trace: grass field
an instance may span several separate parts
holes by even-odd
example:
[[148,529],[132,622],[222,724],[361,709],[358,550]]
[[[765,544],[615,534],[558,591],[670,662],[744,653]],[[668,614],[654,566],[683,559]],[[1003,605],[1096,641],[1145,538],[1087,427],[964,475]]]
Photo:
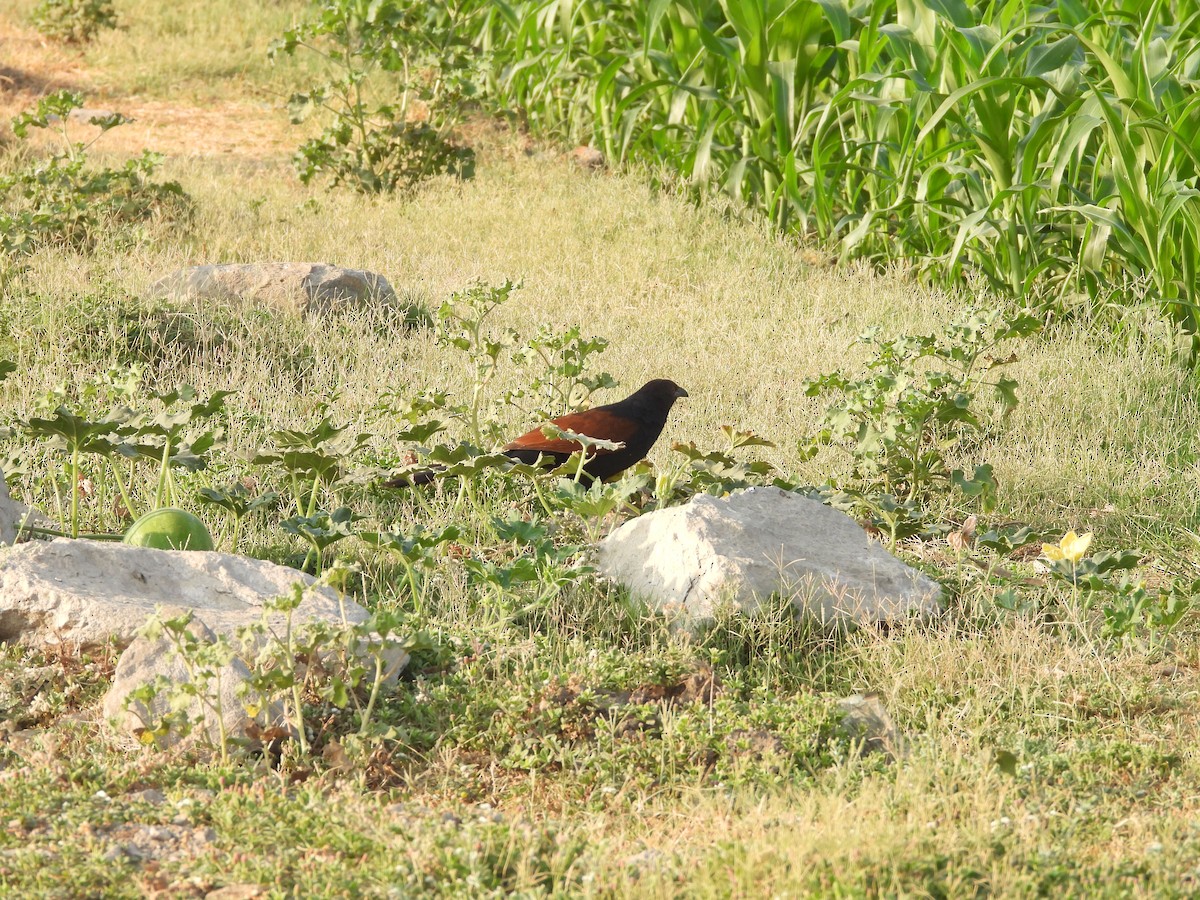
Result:
[[[1106,638],[1100,612],[1023,559],[1003,560],[1033,611],[1007,614],[995,600],[1013,581],[982,575],[941,539],[903,543],[899,554],[948,586],[948,613],[930,625],[829,637],[785,616],[725,620],[693,636],[631,611],[617,590],[585,576],[521,612],[522,595],[495,597],[443,554],[417,610],[395,565],[352,538],[334,549],[362,565],[361,602],[400,610],[431,639],[406,678],[383,699],[380,735],[358,756],[287,754],[277,770],[254,758],[227,764],[127,747],[102,725],[98,707],[113,660],[0,650],[0,897],[197,896],[231,885],[257,885],[263,896],[1156,896],[1193,896],[1200,878],[1200,758],[1197,754],[1200,627],[1193,609],[1173,631]],[[306,75],[302,61],[272,69],[264,48],[305,4],[118,0],[123,27],[81,51],[42,44],[25,23],[30,1],[0,13],[0,110],[13,115],[44,89],[73,85],[96,107],[128,109],[139,121],[102,137],[91,153],[98,164],[116,164],[145,147],[166,151],[161,177],[178,180],[195,203],[191,221],[100,242],[88,252],[43,248],[0,289],[0,356],[19,365],[0,385],[4,419],[27,418],[57,385],[97,383],[113,367],[143,366],[143,392],[189,383],[203,396],[227,389],[226,441],[207,472],[178,476],[182,503],[219,525],[193,498],[198,487],[240,479],[272,430],[310,428],[325,414],[371,434],[361,461],[398,466],[398,417],[379,411],[379,396],[443,389],[461,398],[473,385],[464,354],[374,312],[308,320],[237,306],[166,307],[148,297],[152,282],[184,264],[277,260],[322,261],[377,271],[428,312],[474,282],[523,284],[491,323],[529,337],[543,324],[610,340],[597,364],[620,384],[597,399],[617,399],[650,377],[671,377],[688,388],[650,459],[661,471],[681,464],[672,441],[721,446],[720,425],[754,430],[777,444],[760,455],[799,484],[824,485],[845,463],[832,449],[805,460],[796,447],[819,427],[824,406],[804,393],[804,379],[867,361],[854,336],[875,325],[888,335],[933,331],[969,304],[997,305],[991,295],[930,291],[900,271],[840,270],[734,208],[698,207],[632,172],[584,172],[561,152],[492,123],[478,125],[476,178],[434,180],[410,198],[368,199],[301,186],[286,157],[299,140],[279,103]],[[1050,534],[1094,531],[1096,550],[1137,550],[1146,582],[1195,576],[1199,522],[1195,375],[1166,362],[1170,332],[1156,314],[1080,315],[1013,344],[1020,406],[954,463],[993,463],[1000,495],[984,524],[1023,523]],[[338,496],[376,524],[462,525],[466,550],[498,554],[488,518],[534,506],[493,479],[470,504],[449,489],[398,495],[357,487]],[[906,739],[899,758],[862,753],[836,730],[838,698],[876,692]],[[631,704],[646,728],[597,713],[595,696],[677,684],[712,671],[720,684],[708,702]],[[25,472],[7,469],[13,494],[57,516],[61,477],[46,449],[7,440],[5,452],[24,451]],[[282,512],[251,522],[244,551],[297,565],[304,547],[278,527]],[[99,499],[84,504],[86,530],[119,530],[125,524]],[[159,850],[142,858],[113,850],[155,825]],[[495,398],[529,376],[505,365],[487,390]],[[959,524],[973,508],[947,494],[938,519]],[[334,712],[316,708],[327,745],[346,730]],[[519,409],[496,410],[504,434],[531,425]],[[16,165],[15,143],[0,137],[6,167]],[[562,517],[562,534],[580,539],[578,523]],[[153,486],[145,476],[132,489],[144,501]]]

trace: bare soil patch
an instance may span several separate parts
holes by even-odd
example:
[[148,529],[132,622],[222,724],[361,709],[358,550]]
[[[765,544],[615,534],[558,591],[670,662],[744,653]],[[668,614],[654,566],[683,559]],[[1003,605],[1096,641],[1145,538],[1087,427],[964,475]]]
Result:
[[[34,31],[0,17],[0,120],[8,120],[52,91],[67,89],[83,93],[88,108],[113,110],[135,120],[105,136],[98,149],[111,153],[135,155],[148,148],[173,157],[227,157],[257,160],[275,159],[290,154],[300,142],[299,134],[292,129],[284,112],[270,104],[229,101],[202,107],[134,96],[108,96],[98,85],[79,52],[47,40]],[[98,129],[85,123],[70,123],[69,130],[72,139],[86,141],[94,137]]]

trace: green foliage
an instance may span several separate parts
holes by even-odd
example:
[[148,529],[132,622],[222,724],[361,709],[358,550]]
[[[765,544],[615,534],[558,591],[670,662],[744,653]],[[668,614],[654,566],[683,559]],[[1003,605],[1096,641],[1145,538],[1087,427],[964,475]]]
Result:
[[[60,148],[44,159],[37,160],[6,174],[0,171],[0,265],[6,267],[41,246],[49,244],[80,249],[90,248],[111,229],[128,240],[137,240],[139,227],[150,221],[181,219],[189,214],[190,202],[178,182],[158,183],[150,180],[163,157],[149,151],[127,161],[120,169],[89,167],[86,152],[100,135],[87,143],[70,141],[65,124],[72,110],[84,107],[82,97],[66,90],[43,97],[34,108],[13,119],[13,132],[24,139],[31,128],[42,129],[57,127],[61,136]],[[103,133],[130,120],[117,114],[91,120]]]
[[[296,515],[301,518],[316,515],[322,490],[340,483],[347,476],[348,460],[355,458],[371,436],[365,432],[349,433],[349,425],[334,426],[330,416],[324,415],[318,424],[307,430],[283,429],[272,431],[270,435],[274,447],[255,454],[252,461],[255,465],[273,465],[283,469],[290,484]],[[319,408],[322,413],[332,404],[332,400],[320,403]]]
[[[171,656],[180,660],[187,677],[175,682],[163,675],[131,692],[125,706],[151,716],[138,733],[144,744],[155,745],[193,735],[220,754],[221,761],[227,763],[233,748],[222,691],[222,679],[237,671],[244,676],[237,690],[245,715],[256,722],[256,734],[295,737],[303,753],[309,748],[305,711],[309,702],[320,701],[336,709],[351,707],[357,711],[360,736],[371,731],[373,713],[385,682],[395,677],[404,657],[405,640],[395,636],[401,622],[395,615],[382,610],[359,623],[295,622],[295,613],[304,598],[305,588],[297,583],[289,594],[265,603],[260,620],[239,630],[235,638],[192,627],[193,613],[169,618],[158,612],[142,630],[149,640],[166,639]],[[345,576],[343,570],[330,570],[334,582]]]
[[[575,470],[575,477],[559,479],[555,487],[554,500],[580,517],[584,525],[589,541],[598,542],[607,516],[625,507],[631,497],[644,489],[651,482],[647,474],[633,470],[617,481],[608,483],[597,480],[586,486],[580,482],[579,473],[583,470],[581,465]],[[579,453],[572,456],[579,456],[581,463],[585,460],[585,454]],[[568,470],[572,467],[569,460],[562,468]]]
[[220,415],[230,391],[217,391],[207,400],[199,400],[192,385],[182,385],[167,392],[149,392],[148,398],[161,406],[161,410],[154,413],[147,411],[138,414],[131,423],[133,431],[116,447],[122,455],[132,460],[147,460],[158,464],[158,477],[153,507],[172,506],[178,502],[173,470],[196,471],[206,466],[208,453],[224,440],[224,429],[219,426],[211,428],[202,427],[200,423]]
[[272,509],[278,504],[279,496],[276,491],[268,491],[252,497],[247,487],[240,482],[225,488],[215,487],[205,487],[198,490],[196,499],[203,504],[211,505],[223,510],[233,521],[230,539],[229,552],[238,553],[242,524],[248,516]]
[[584,337],[578,324],[556,332],[549,324],[542,324],[533,338],[510,352],[513,363],[528,370],[532,376],[527,386],[507,391],[500,401],[505,405],[516,407],[532,418],[549,418],[584,406],[596,390],[615,387],[616,383],[607,372],[593,374],[588,371],[591,357],[606,350],[609,340],[598,336]]
[[552,601],[593,573],[594,569],[586,560],[583,547],[552,538],[546,531],[536,531],[525,540],[516,540],[513,552],[500,555],[495,559],[481,553],[463,559],[463,565],[472,583],[489,594],[494,609],[499,611],[505,620],[519,626],[526,625],[542,618]]
[[916,533],[923,526],[929,502],[952,484],[986,513],[995,506],[995,483],[989,465],[978,465],[969,477],[961,470],[949,468],[948,456],[969,438],[985,433],[985,418],[978,395],[984,388],[991,388],[1003,418],[1017,405],[1016,381],[994,372],[1016,361],[1015,353],[1001,354],[1001,347],[1010,340],[1035,333],[1039,321],[1026,315],[1008,316],[996,311],[968,313],[940,333],[883,340],[876,328],[859,338],[859,342],[876,349],[864,375],[856,377],[837,371],[806,381],[806,393],[814,398],[833,394],[838,400],[828,408],[820,435],[800,446],[801,454],[812,455],[822,446],[833,445],[850,455],[850,471],[833,483],[851,504],[872,514],[893,540]]
[[31,13],[32,22],[39,32],[47,37],[68,43],[78,44],[88,43],[101,30],[117,27],[117,19],[112,0],[41,0]]
[[468,421],[471,439],[479,445],[499,439],[500,430],[494,421],[487,429],[481,419],[482,407],[487,387],[499,368],[503,351],[516,340],[515,332],[510,329],[496,336],[487,328],[487,319],[508,300],[519,285],[507,279],[499,288],[480,283],[454,295],[440,306],[437,312],[439,342],[467,353],[473,375],[472,396],[469,404],[448,408],[450,414]]
[[[157,466],[156,489],[144,511],[176,505],[175,469],[194,472],[207,466],[209,454],[223,442],[223,427],[206,427],[200,423],[221,413],[229,391],[216,391],[209,400],[198,400],[194,388],[187,384],[167,392],[150,392],[147,398],[141,397],[141,368],[110,370],[104,377],[75,390],[64,387],[49,393],[39,401],[39,413],[16,421],[17,430],[29,443],[42,446],[56,494],[64,486],[57,474],[60,464],[69,500],[69,513],[61,509],[60,523],[72,537],[79,537],[81,526],[80,499],[87,483],[89,493],[100,489],[95,482],[111,476],[118,490],[120,503],[127,515],[135,516],[139,509],[128,487],[139,462],[148,460]],[[142,402],[146,398],[161,406],[156,411],[135,409],[132,404]],[[93,457],[100,463],[85,472],[85,458]],[[27,451],[31,457],[39,455],[36,451]]]
[[316,563],[318,575],[321,570],[324,551],[334,544],[355,534],[352,526],[357,518],[349,507],[342,506],[330,512],[318,511],[308,516],[293,516],[283,520],[280,524],[285,533],[299,536],[308,544],[310,549],[301,567],[306,570],[310,560]]
[[58,405],[45,417],[32,417],[23,423],[26,434],[31,437],[48,440],[54,448],[62,451],[66,455],[65,473],[70,493],[70,516],[69,525],[71,537],[79,537],[79,510],[81,459],[84,454],[94,454],[111,459],[117,449],[117,442],[130,431],[126,424],[132,416],[130,409],[116,408],[108,416],[94,421],[87,420],[64,405]]
[[368,544],[394,553],[399,559],[404,569],[410,594],[415,610],[421,613],[425,608],[425,590],[427,582],[424,576],[435,567],[437,559],[434,553],[438,547],[458,540],[462,534],[462,528],[452,524],[437,530],[428,529],[418,522],[412,529],[406,531],[394,526],[389,531],[359,532],[357,536]]
[[[772,465],[762,460],[742,461],[737,458],[738,451],[748,447],[775,447],[774,443],[749,431],[737,429],[733,426],[725,425],[720,428],[728,444],[721,450],[705,451],[698,448],[694,442],[676,443],[672,446],[673,451],[682,455],[689,461],[686,472],[678,471],[661,475],[656,484],[655,495],[661,505],[666,505],[676,494],[705,493],[721,496],[735,490],[766,482],[775,471]],[[774,483],[787,487],[782,478],[775,478]]]
[[838,245],[842,259],[863,258],[881,267],[901,260],[948,284],[971,272],[1025,303],[1064,303],[1077,292],[1107,303],[1115,286],[1145,285],[1147,296],[1190,336],[1198,331],[1195,261],[1200,255],[1200,194],[1197,187],[1197,103],[1193,70],[1199,43],[1196,5],[1113,0],[1091,7],[1072,2],[1046,4],[809,0],[767,5],[759,0],[677,0],[640,4],[529,0],[503,5],[476,3],[475,40],[491,59],[490,98],[502,108],[517,110],[536,131],[596,144],[611,161],[640,160],[699,189],[724,191],[767,215],[776,224]]
[[[1155,643],[1170,633],[1193,607],[1200,594],[1200,580],[1175,577],[1156,590],[1149,589],[1143,581],[1128,574],[1141,562],[1141,554],[1133,551],[1102,551],[1087,555],[1093,534],[1077,535],[1071,530],[1056,544],[1042,544],[1043,557],[1053,578],[1070,585],[1077,600],[1087,609],[1101,608],[1103,616],[1102,636],[1119,641],[1133,641],[1145,637]],[[1014,599],[1009,597],[1001,607],[1015,612]]]
[[272,43],[270,55],[307,50],[323,58],[332,74],[327,82],[290,98],[288,106],[293,122],[300,123],[321,109],[333,117],[320,136],[305,143],[296,154],[296,166],[305,184],[319,176],[329,177],[331,185],[346,185],[367,194],[408,189],[437,174],[471,177],[474,166],[474,151],[455,142],[453,133],[474,90],[471,79],[472,53],[458,36],[457,4],[400,0],[321,0],[314,18],[286,32],[283,38]]
[[[609,345],[604,337],[584,337],[578,324],[559,332],[543,325],[532,339],[524,342],[514,329],[496,330],[490,327],[490,318],[520,287],[510,279],[498,287],[479,283],[453,295],[437,309],[438,343],[467,355],[466,366],[472,377],[470,398],[456,402],[448,395],[437,391],[398,403],[388,396],[380,402],[384,409],[407,423],[399,438],[421,443],[446,427],[436,414],[466,424],[469,443],[452,448],[442,444],[425,450],[422,465],[435,464],[443,468],[446,475],[474,475],[488,468],[502,468],[513,474],[535,475],[539,469],[515,463],[503,454],[483,454],[479,448],[501,443],[511,426],[511,409],[524,410],[530,417],[546,419],[586,406],[594,391],[616,385],[609,373],[591,373],[593,358]],[[525,388],[506,391],[489,399],[490,385],[504,366],[510,364],[522,369]],[[563,473],[578,477],[584,459],[582,455],[573,459],[574,468]],[[603,445],[607,442],[571,435],[592,445]]]

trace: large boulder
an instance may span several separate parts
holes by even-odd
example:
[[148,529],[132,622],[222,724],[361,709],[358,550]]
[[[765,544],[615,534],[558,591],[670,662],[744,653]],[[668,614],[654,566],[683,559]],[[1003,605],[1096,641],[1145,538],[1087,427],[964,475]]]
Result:
[[398,298],[387,279],[376,273],[319,263],[278,263],[205,265],[181,269],[156,282],[150,289],[152,295],[181,300],[249,301],[297,314],[319,314],[372,305],[394,304]]
[[830,623],[872,623],[897,620],[916,614],[932,614],[939,609],[940,586],[892,556],[849,517],[814,500],[773,487],[753,488],[721,498],[701,494],[683,506],[647,513],[614,530],[599,546],[599,569],[666,614],[693,621],[709,619],[721,605],[731,602],[747,612],[754,612],[765,598],[779,591],[790,597],[799,611]]
[[[232,634],[237,627],[258,620],[265,601],[289,594],[296,582],[309,589],[315,580],[305,573],[269,562],[216,552],[164,551],[115,543],[61,538],[48,542],[29,542],[4,551],[0,559],[0,641],[37,646],[76,644],[85,649],[106,645],[112,639],[122,646],[129,644],[159,605],[171,616],[190,609],[213,630]],[[339,621],[338,595],[329,588],[314,588],[307,591],[294,619]],[[346,616],[352,624],[367,620],[368,612],[348,600]]]
[[[240,629],[263,622],[278,636],[288,627],[285,613],[263,609],[268,601],[292,595],[294,585],[300,584],[303,596],[291,615],[292,628],[298,631],[310,624],[362,626],[371,616],[365,608],[299,571],[265,561],[215,552],[167,551],[85,540],[56,539],[50,542],[31,542],[3,551],[0,557],[0,641],[37,646],[77,644],[86,649],[113,641],[126,648],[117,663],[114,682],[105,699],[103,712],[125,730],[134,731],[161,718],[173,700],[167,692],[149,703],[126,704],[132,691],[163,676],[174,686],[190,680],[188,669],[165,636],[139,636],[144,625],[157,610],[167,619],[191,613],[190,634],[210,645],[223,635],[237,650],[237,656],[217,671],[210,688],[219,684],[226,727],[233,736],[241,735],[248,721],[236,694],[266,638],[242,639]],[[392,682],[409,659],[400,642],[362,634],[348,644],[352,656],[378,655],[383,661],[386,680]],[[197,700],[186,709],[192,719],[200,718],[201,706]],[[268,708],[264,725],[276,724]],[[216,722],[207,722],[211,737]]]

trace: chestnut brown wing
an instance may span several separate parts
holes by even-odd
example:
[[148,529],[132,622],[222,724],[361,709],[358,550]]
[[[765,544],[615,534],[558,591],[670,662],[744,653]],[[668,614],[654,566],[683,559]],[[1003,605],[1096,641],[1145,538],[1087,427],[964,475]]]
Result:
[[[563,431],[571,431],[597,439],[628,444],[638,436],[639,424],[635,421],[599,408],[592,410],[564,415],[550,421]],[[550,439],[538,427],[503,446],[503,451],[524,450],[566,456],[581,449],[578,442],[562,438]],[[596,449],[593,454],[600,455],[615,451]]]

